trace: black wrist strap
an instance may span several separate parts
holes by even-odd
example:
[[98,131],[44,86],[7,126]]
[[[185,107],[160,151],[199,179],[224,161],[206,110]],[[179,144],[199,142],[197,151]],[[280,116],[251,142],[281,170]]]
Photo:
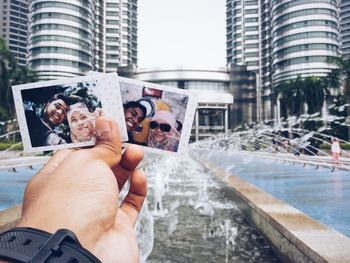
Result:
[[65,229],[60,229],[53,235],[47,232],[38,229],[22,227],[17,227],[0,234],[0,259],[12,262],[25,263],[51,263],[55,262],[64,263],[90,262],[97,263],[101,262],[91,253],[82,247],[74,233],[72,231]]

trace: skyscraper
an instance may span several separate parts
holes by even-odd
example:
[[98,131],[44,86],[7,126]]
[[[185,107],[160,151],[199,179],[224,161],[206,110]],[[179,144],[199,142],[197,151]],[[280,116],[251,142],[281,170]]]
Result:
[[229,0],[227,3],[227,63],[230,64],[230,63],[242,65],[247,65],[250,70],[259,71],[259,11],[258,0],[251,0],[247,1],[239,0]]
[[346,0],[342,0],[341,3],[340,7],[341,13],[341,24],[342,44],[342,54],[345,56],[349,57],[350,55],[350,1]]
[[289,1],[273,0],[227,0],[227,63],[246,65],[249,70],[253,70],[259,74],[259,84],[263,87],[269,87],[273,84],[299,76],[303,77],[310,76],[322,76],[328,73],[333,66],[328,63],[329,58],[339,56],[340,41],[338,0],[293,0]]
[[22,66],[26,65],[27,58],[27,54],[28,22],[28,10],[29,0],[2,0],[0,4],[0,36],[6,40],[9,49],[14,56],[18,64]]
[[72,77],[78,75],[82,75],[93,68],[93,52],[94,26],[93,22],[94,14],[94,8],[93,0],[71,0],[70,2],[58,0],[56,1],[41,1],[35,0],[30,3],[29,46],[29,64],[34,71],[36,71],[41,79],[54,79],[62,77]]
[[117,71],[117,68],[121,66],[133,65],[137,65],[137,0],[106,0],[105,31],[105,41],[106,45],[105,52],[106,55],[105,60],[105,72],[112,72]]
[[[227,0],[227,64],[246,65],[248,70],[256,71],[257,77],[257,88],[256,92],[257,110],[257,120],[270,119],[272,106],[270,96],[273,86],[283,81],[299,77],[316,76],[325,76],[334,66],[329,60],[340,55],[340,32],[339,9],[340,0]],[[349,52],[350,50],[350,29],[349,31]],[[344,3],[344,12],[350,8],[346,8]]]
[[290,79],[299,76],[303,77],[312,76],[325,76],[334,65],[328,62],[333,57],[338,57],[340,54],[340,39],[339,24],[338,1],[332,0],[327,1],[321,0],[310,0],[308,1],[298,0],[292,1],[272,1],[272,9],[271,18],[272,26],[272,77],[273,83],[277,83],[281,81]]
[[38,74],[41,79],[51,79],[84,75],[87,71],[92,70],[103,72],[116,72],[118,67],[137,63],[137,0],[72,0],[68,2],[64,0],[55,0],[51,1],[33,0],[30,5],[29,42],[29,64]]

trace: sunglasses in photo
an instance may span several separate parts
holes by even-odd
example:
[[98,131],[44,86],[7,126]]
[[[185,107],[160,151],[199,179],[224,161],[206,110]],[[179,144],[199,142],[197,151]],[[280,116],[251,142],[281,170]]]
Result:
[[168,124],[160,124],[155,121],[151,121],[150,124],[150,128],[152,129],[156,129],[159,125],[160,130],[163,132],[169,132],[171,130],[171,126]]

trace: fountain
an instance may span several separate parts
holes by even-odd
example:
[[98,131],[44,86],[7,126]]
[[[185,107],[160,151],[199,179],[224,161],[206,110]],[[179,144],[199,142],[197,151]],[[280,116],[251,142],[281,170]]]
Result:
[[[223,172],[223,180],[228,181],[236,175],[294,206],[319,221],[336,229],[345,235],[350,236],[349,215],[342,211],[349,211],[350,197],[350,177],[349,176],[350,164],[347,151],[343,154],[340,165],[333,171],[330,155],[323,151],[321,157],[314,153],[297,155],[292,154],[297,150],[295,145],[283,145],[283,140],[290,139],[277,133],[282,131],[295,132],[304,142],[316,138],[324,143],[329,143],[328,137],[322,137],[322,134],[299,129],[276,129],[266,127],[255,130],[223,134],[192,144],[188,156],[173,156],[159,157],[142,165],[142,169],[148,177],[149,189],[148,196],[136,226],[141,253],[141,262],[185,262],[194,260],[208,262],[279,262],[275,247],[252,226],[243,213],[239,210],[235,195],[230,187],[217,178],[217,174]],[[21,157],[14,162],[9,159],[2,160],[0,175],[0,209],[5,209],[21,202],[25,184],[48,157]],[[281,146],[279,152],[272,153],[274,138]],[[210,170],[203,165],[204,161],[214,164]],[[146,160],[150,160],[152,156],[146,153]],[[16,173],[7,170],[12,167],[16,169]],[[27,169],[34,164],[34,169]]]
[[[279,262],[270,246],[256,230],[249,226],[230,195],[229,189],[208,170],[190,156],[177,157],[168,157],[159,159],[147,165],[143,169],[148,178],[149,186],[149,193],[147,199],[147,213],[141,213],[140,222],[154,222],[154,241],[153,250],[147,258],[147,262],[189,262],[195,260],[202,262]],[[141,238],[140,245],[143,255],[149,251],[148,243],[153,234],[149,231],[146,235]],[[161,173],[162,179],[158,178]]]

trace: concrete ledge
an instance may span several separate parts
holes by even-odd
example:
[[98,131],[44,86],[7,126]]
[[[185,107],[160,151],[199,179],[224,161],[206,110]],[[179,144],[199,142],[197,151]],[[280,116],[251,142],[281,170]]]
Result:
[[22,205],[18,205],[18,206],[13,207],[0,212],[0,233],[1,233],[14,227],[20,218],[21,216],[22,209]]
[[284,262],[315,262],[319,263],[326,262],[343,263],[350,262],[350,239],[337,231],[316,221],[290,205],[266,193],[238,177],[228,173],[211,163],[198,160],[205,166],[212,171],[224,182],[232,188],[238,207],[249,221],[271,242],[277,253]]

